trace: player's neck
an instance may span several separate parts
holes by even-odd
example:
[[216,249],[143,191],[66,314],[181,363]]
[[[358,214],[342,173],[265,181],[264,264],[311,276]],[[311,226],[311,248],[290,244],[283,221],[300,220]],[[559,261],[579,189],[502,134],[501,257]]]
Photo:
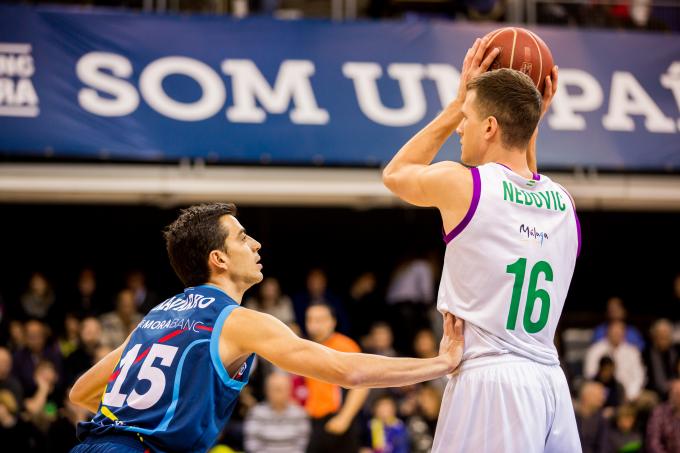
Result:
[[505,148],[498,148],[489,152],[487,162],[494,162],[505,166],[514,172],[528,179],[533,178],[533,172],[529,169],[526,156],[526,153],[519,149],[515,149],[509,150]]
[[223,291],[231,298],[240,305],[242,303],[242,299],[245,292],[248,288],[240,288],[240,285],[230,280],[225,278],[213,277],[206,283],[216,287]]

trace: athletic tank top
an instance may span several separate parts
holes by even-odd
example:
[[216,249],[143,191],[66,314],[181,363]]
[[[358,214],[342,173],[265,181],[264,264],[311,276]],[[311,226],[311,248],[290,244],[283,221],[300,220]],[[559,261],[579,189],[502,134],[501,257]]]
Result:
[[580,228],[571,197],[564,188],[543,175],[536,175],[531,179],[524,178],[501,164],[491,163],[470,169],[473,179],[473,195],[470,207],[462,222],[445,236],[446,249],[437,305],[439,312],[450,312],[466,321],[464,360],[484,356],[513,353],[544,364],[559,364],[559,359],[553,341],[556,328],[564,305],[580,246]]
[[110,377],[98,411],[91,421],[78,424],[78,435],[81,440],[91,436],[107,436],[118,433],[135,436],[152,452],[204,452],[215,443],[220,432],[228,420],[236,404],[240,391],[247,382],[254,355],[250,355],[234,376],[229,376],[219,357],[219,337],[226,318],[240,306],[223,291],[210,284],[190,288],[153,308],[134,330],[117,366]]

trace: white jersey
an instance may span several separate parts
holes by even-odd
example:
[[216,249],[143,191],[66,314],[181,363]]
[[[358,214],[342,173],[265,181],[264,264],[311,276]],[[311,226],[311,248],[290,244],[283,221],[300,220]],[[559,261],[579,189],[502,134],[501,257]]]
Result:
[[446,250],[437,307],[440,312],[449,312],[465,320],[465,349],[463,360],[486,356],[512,353],[546,365],[558,364],[559,360],[553,341],[556,328],[564,305],[580,246],[580,228],[571,197],[566,190],[543,175],[534,175],[533,179],[526,179],[500,164],[490,163],[471,169],[473,180],[473,195],[471,205],[462,223],[445,236]]

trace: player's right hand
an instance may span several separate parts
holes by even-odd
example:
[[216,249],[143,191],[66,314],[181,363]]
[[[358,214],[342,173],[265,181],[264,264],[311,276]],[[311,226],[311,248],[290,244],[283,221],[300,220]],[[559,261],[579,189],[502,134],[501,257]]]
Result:
[[455,101],[461,104],[464,102],[467,90],[466,85],[470,81],[482,73],[486,72],[500,52],[500,49],[495,48],[488,54],[486,58],[483,58],[490,42],[488,37],[476,39],[472,47],[468,49],[463,62],[457,96]]
[[464,348],[464,321],[447,312],[444,316],[444,333],[440,344],[439,355],[445,357],[450,364],[449,373],[455,370],[461,362]]

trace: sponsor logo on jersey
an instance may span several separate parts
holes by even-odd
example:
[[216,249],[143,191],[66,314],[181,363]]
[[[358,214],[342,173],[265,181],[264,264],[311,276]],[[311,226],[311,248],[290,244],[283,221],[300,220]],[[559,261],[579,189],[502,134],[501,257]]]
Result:
[[150,320],[144,319],[136,326],[141,329],[152,330],[172,329],[189,330],[198,333],[202,330],[208,330],[208,328],[204,327],[203,322],[189,319],[190,318],[181,318],[177,319],[157,320]]
[[550,239],[548,233],[539,231],[534,227],[528,225],[522,224],[519,228],[519,232],[521,236],[527,239],[532,239],[539,243],[543,245],[544,240]]

